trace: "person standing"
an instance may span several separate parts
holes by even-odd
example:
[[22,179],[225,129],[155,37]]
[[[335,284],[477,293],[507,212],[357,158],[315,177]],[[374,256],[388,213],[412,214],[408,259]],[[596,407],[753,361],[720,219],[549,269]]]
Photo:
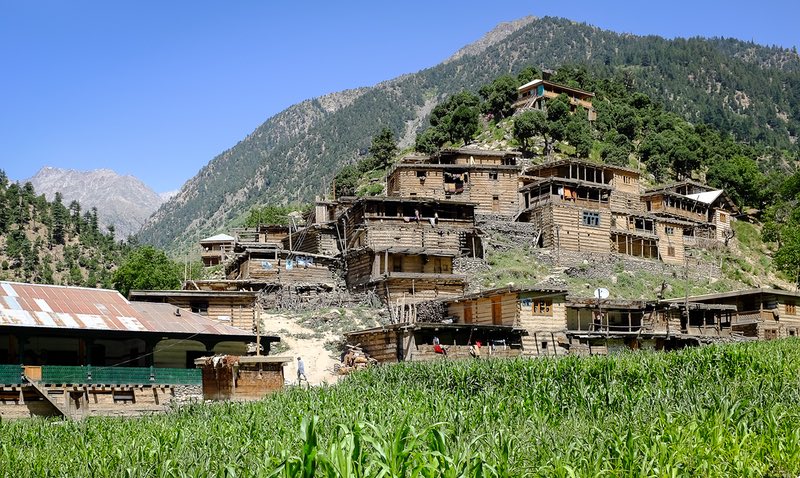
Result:
[[301,357],[299,355],[297,358],[297,377],[298,385],[302,384],[301,383],[301,378],[306,381],[307,384],[308,380],[305,374],[305,370],[304,363]]

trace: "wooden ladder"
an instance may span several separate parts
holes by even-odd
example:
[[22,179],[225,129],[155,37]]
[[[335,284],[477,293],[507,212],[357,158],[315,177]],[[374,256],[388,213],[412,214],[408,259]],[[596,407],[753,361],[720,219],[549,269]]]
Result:
[[48,403],[63,417],[68,419],[71,418],[69,411],[52,399],[44,388],[40,385],[38,381],[31,378],[27,375],[23,374],[24,380],[33,387],[42,398]]

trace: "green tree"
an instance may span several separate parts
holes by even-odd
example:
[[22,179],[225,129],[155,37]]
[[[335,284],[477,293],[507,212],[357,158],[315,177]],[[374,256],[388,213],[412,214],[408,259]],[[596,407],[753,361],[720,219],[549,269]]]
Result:
[[782,228],[781,237],[781,244],[774,256],[774,261],[777,267],[788,274],[796,281],[800,275],[800,224],[793,223],[789,223]]
[[494,119],[499,120],[512,115],[514,111],[513,105],[518,97],[518,92],[517,88],[519,85],[518,80],[509,75],[504,75],[497,78],[490,84],[480,88],[479,93],[484,101],[482,107],[484,113],[492,115]]
[[151,246],[145,245],[131,251],[123,261],[119,268],[115,271],[113,276],[114,288],[126,296],[134,289],[155,290],[166,290],[179,288],[181,284],[182,270],[181,266],[168,258],[164,252]]
[[536,110],[528,110],[519,114],[514,120],[513,132],[514,136],[522,146],[524,152],[529,152],[532,145],[529,141],[538,135],[542,137],[545,143],[544,152],[547,156],[550,153],[554,139],[552,135],[550,125],[544,112]]
[[738,155],[726,160],[719,160],[712,164],[707,174],[708,183],[713,186],[725,190],[740,207],[745,205],[760,206],[762,198],[762,194],[765,183],[765,178],[754,160]]
[[439,129],[434,127],[430,127],[424,131],[415,138],[415,151],[430,155],[434,155],[438,154],[443,146],[447,141],[447,136]]
[[450,132],[451,138],[461,141],[466,145],[470,142],[480,129],[478,108],[465,105],[460,105],[452,114],[450,126]]
[[361,173],[356,165],[349,164],[341,168],[334,178],[335,186],[334,188],[336,197],[349,196],[354,196],[357,188],[358,182],[361,176]]
[[384,127],[380,132],[373,137],[369,152],[376,160],[380,168],[386,169],[394,158],[397,153],[397,141],[394,133],[389,127]]
[[564,139],[574,146],[576,156],[585,158],[589,156],[593,143],[590,124],[584,110],[580,108],[578,113],[572,115],[567,121],[565,129]]

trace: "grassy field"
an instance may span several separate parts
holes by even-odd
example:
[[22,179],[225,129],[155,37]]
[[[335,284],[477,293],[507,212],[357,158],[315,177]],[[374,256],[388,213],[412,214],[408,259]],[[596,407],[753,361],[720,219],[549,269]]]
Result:
[[388,366],[353,375],[337,386],[309,390],[296,388],[250,405],[229,403],[189,406],[168,414],[136,419],[91,419],[78,423],[34,419],[0,424],[0,476],[164,476],[397,477],[592,476],[757,476],[794,477],[800,473],[800,339],[770,342],[708,347],[666,354],[642,352],[608,357],[450,362]]

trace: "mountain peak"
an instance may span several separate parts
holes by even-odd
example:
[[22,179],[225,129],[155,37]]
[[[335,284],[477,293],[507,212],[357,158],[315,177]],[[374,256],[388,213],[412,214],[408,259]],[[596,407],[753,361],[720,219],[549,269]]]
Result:
[[74,200],[79,202],[84,209],[97,208],[100,222],[105,226],[114,225],[116,236],[122,238],[136,233],[147,218],[166,200],[132,175],[121,175],[112,169],[104,168],[86,171],[45,166],[29,179],[38,193],[43,193],[51,201],[57,192],[61,192],[64,204]]
[[488,48],[502,41],[510,35],[538,19],[534,16],[527,16],[519,19],[507,22],[501,22],[491,30],[485,34],[478,40],[460,49],[443,63],[449,63],[457,60],[465,56],[480,54]]

